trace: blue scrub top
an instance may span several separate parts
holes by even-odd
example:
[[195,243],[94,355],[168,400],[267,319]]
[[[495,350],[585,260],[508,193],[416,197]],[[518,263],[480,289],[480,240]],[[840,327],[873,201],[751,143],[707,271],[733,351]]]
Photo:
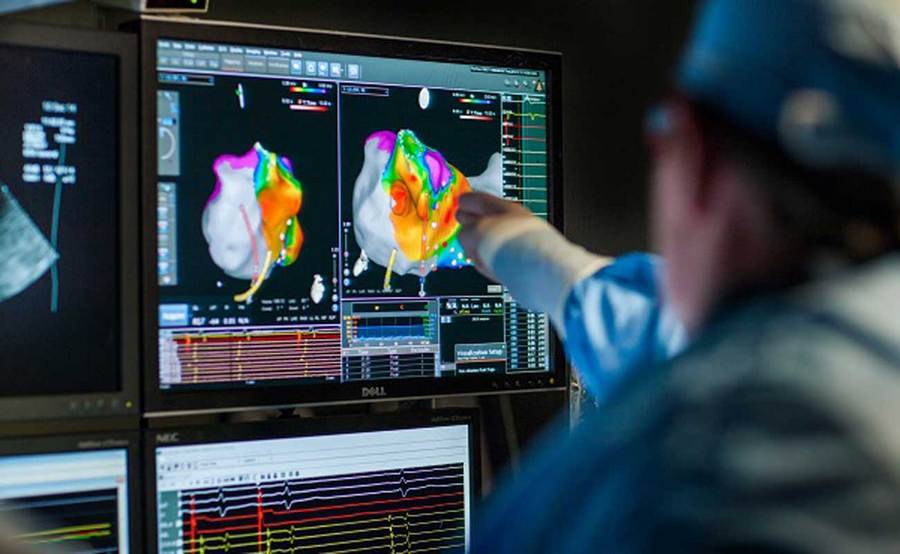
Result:
[[590,394],[601,400],[607,398],[630,370],[639,367],[653,365],[669,359],[684,348],[687,336],[685,330],[662,299],[660,288],[660,281],[663,262],[658,256],[640,253],[621,257],[588,278],[575,285],[567,301],[564,314],[565,342],[567,356],[580,375],[581,381]]

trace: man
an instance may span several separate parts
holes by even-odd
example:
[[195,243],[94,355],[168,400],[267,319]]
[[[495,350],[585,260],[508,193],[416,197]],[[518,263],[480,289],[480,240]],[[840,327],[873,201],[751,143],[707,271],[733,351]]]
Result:
[[[614,389],[602,413],[580,426],[571,437],[546,441],[479,518],[472,545],[475,552],[900,552],[900,276],[900,238],[897,179],[900,174],[900,6],[893,0],[710,0],[704,3],[694,37],[685,52],[673,97],[649,119],[648,134],[655,158],[654,211],[655,239],[666,261],[662,291],[691,338],[687,349],[666,365],[650,364],[631,373]],[[474,194],[461,201],[462,243],[483,271],[505,283],[521,302],[549,311],[576,363],[589,364],[597,337],[587,330],[596,313],[610,309],[596,291],[598,261],[516,206]],[[645,299],[660,298],[652,281],[641,288]]]

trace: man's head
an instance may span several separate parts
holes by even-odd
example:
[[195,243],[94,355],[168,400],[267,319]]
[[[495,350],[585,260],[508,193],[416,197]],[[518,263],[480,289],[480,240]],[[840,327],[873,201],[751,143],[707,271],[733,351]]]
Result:
[[780,286],[809,277],[824,260],[862,261],[898,247],[897,202],[892,184],[900,168],[900,34],[877,24],[894,14],[900,22],[900,6],[884,0],[711,0],[705,4],[695,35],[685,54],[678,81],[679,93],[647,121],[656,162],[653,217],[656,241],[668,262],[666,289],[669,298],[689,327],[697,330],[726,297],[755,288]]

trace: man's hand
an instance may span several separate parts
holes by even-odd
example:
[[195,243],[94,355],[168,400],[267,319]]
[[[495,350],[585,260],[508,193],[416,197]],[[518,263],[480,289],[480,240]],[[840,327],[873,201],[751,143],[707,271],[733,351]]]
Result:
[[505,200],[489,194],[478,192],[473,192],[463,195],[460,199],[459,207],[456,216],[462,227],[458,236],[461,244],[467,256],[475,263],[475,267],[488,278],[496,280],[490,268],[480,256],[480,251],[484,242],[489,239],[492,231],[512,220],[523,218],[528,219],[535,216],[526,208],[515,202]]

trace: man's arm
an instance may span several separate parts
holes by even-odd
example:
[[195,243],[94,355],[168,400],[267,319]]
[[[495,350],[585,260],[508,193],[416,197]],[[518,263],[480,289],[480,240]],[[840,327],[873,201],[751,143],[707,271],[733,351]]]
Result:
[[484,274],[503,283],[517,300],[528,308],[548,313],[555,327],[566,342],[567,355],[579,372],[586,387],[594,396],[605,397],[627,371],[637,366],[664,360],[680,350],[685,342],[685,332],[660,299],[659,276],[662,265],[657,256],[637,254],[616,259],[595,255],[570,242],[547,222],[535,217],[520,205],[484,194],[472,194],[462,197],[457,217],[464,226],[459,236],[463,246]]

